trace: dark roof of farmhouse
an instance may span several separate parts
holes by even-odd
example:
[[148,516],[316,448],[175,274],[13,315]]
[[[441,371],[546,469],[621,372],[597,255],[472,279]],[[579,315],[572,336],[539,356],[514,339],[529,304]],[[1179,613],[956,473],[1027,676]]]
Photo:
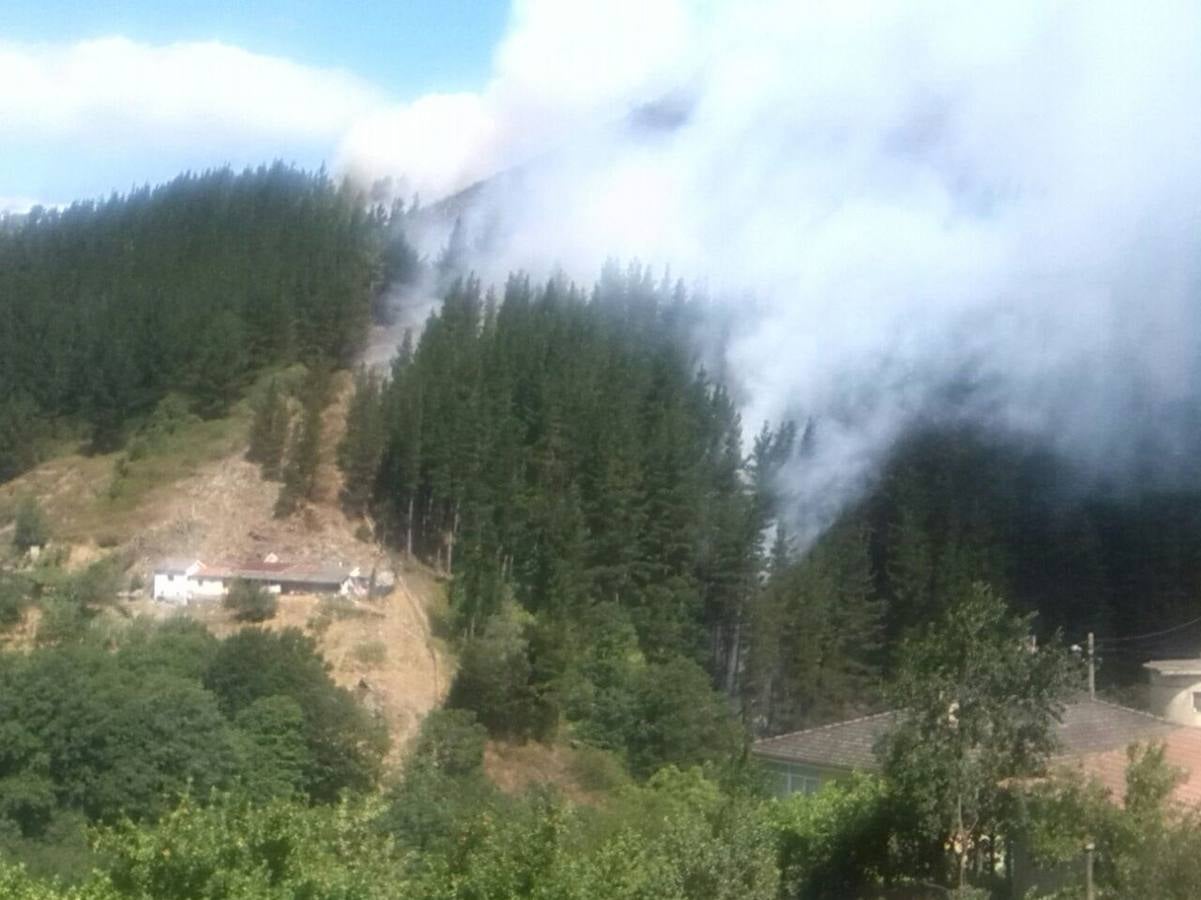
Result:
[[155,569],[158,573],[181,574],[193,565],[197,566],[196,576],[200,578],[235,579],[317,585],[338,585],[352,575],[352,570],[341,566],[257,560],[249,560],[205,563],[194,560],[176,559],[161,560]]
[[[880,739],[895,726],[900,716],[899,711],[889,711],[759,740],[754,743],[751,752],[763,759],[850,770],[875,771],[880,767],[874,751]],[[1074,757],[1122,748],[1139,741],[1160,740],[1185,727],[1144,712],[1104,701],[1084,699],[1065,705],[1062,720],[1054,727],[1060,748],[1054,754],[1057,758]]]
[[896,711],[890,711],[826,725],[756,741],[751,749],[755,755],[781,761],[868,771],[874,771],[880,767],[873,751],[879,739],[896,725],[899,715]]

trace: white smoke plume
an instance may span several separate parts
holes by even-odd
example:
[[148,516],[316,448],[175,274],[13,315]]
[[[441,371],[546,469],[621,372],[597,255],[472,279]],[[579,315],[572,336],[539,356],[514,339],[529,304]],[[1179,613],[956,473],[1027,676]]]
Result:
[[342,165],[367,179],[390,174],[428,201],[515,166],[521,172],[486,189],[469,222],[492,226],[484,272],[559,267],[587,282],[608,256],[641,259],[706,284],[715,296],[749,297],[726,360],[743,391],[747,428],[787,414],[811,416],[818,422],[814,455],[790,474],[805,528],[815,529],[861,489],[897,437],[918,419],[963,416],[1044,442],[1099,476],[1178,478],[1201,469],[1190,461],[1201,448],[1201,229],[1201,6],[1193,0],[987,0],[757,0],[577,2],[518,0],[488,88],[476,95],[426,99],[363,119],[342,145]]

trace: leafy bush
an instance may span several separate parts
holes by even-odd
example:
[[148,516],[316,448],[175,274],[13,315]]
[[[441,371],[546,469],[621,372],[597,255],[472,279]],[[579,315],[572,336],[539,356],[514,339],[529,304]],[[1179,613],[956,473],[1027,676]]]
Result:
[[310,798],[322,802],[334,801],[345,789],[364,790],[375,786],[388,743],[385,727],[360,706],[349,692],[339,687],[331,680],[328,664],[321,658],[313,641],[298,630],[291,628],[276,632],[248,628],[222,641],[203,675],[204,686],[215,693],[225,715],[234,717],[263,698],[286,697],[295,701],[304,713],[303,735],[311,760],[304,774],[304,789]]
[[40,646],[60,645],[79,642],[87,632],[92,618],[87,609],[77,602],[67,599],[54,599],[41,601],[41,615],[38,621],[36,640]]
[[510,602],[487,622],[482,635],[468,640],[463,650],[459,669],[448,699],[448,706],[473,711],[491,734],[517,738],[546,737],[553,729],[557,720],[557,709],[548,697],[546,686],[535,682],[529,652],[527,629],[534,621],[532,616]]
[[580,786],[586,790],[598,792],[611,792],[628,784],[630,779],[620,760],[614,753],[596,747],[582,746],[573,751],[569,765],[571,774]]
[[49,526],[40,505],[33,496],[27,496],[22,501],[16,513],[13,540],[13,544],[18,551],[25,552],[32,547],[46,544],[50,536]]
[[439,709],[431,712],[424,721],[413,751],[411,768],[425,766],[433,768],[449,777],[466,777],[480,775],[483,770],[483,758],[487,732],[478,722],[474,714],[465,710]]
[[1201,839],[1201,815],[1194,809],[1173,804],[1172,792],[1184,774],[1166,763],[1163,745],[1136,745],[1129,746],[1124,806],[1118,806],[1098,783],[1080,778],[1061,778],[1033,787],[1020,808],[1018,823],[1025,844],[1039,872],[1049,874],[1049,881],[1063,885],[1053,896],[1062,900],[1083,896],[1077,886],[1082,864],[1082,849],[1087,840],[1096,846],[1096,879],[1100,897],[1187,900],[1197,896],[1197,884],[1201,882],[1201,860],[1195,851]]
[[123,580],[123,563],[119,557],[110,555],[89,565],[86,569],[71,577],[63,586],[62,594],[81,606],[95,606],[110,603],[114,600]]
[[242,579],[238,579],[233,582],[223,601],[224,608],[231,611],[237,621],[261,623],[275,616],[278,606],[278,600],[274,595],[262,589],[258,584]]
[[890,847],[894,834],[892,798],[884,781],[876,777],[860,776],[843,783],[829,785],[815,795],[795,794],[771,806],[771,820],[779,850],[782,881],[786,896],[800,900],[837,900],[844,897],[865,896],[871,888],[878,887],[891,872]]
[[475,822],[493,810],[501,800],[498,791],[484,775],[483,760],[487,732],[469,710],[434,710],[426,718],[405,767],[403,780],[386,795],[389,803],[380,823],[403,845],[425,853],[450,854],[470,848],[469,837],[476,832]]
[[26,580],[18,576],[0,573],[0,630],[5,630],[14,626],[21,621],[24,611],[29,601],[29,585]]
[[124,823],[102,833],[97,844],[107,866],[88,887],[97,892],[84,898],[128,898],[132,900],[191,900],[202,897],[277,898],[312,898],[316,900],[382,900],[399,897],[394,886],[399,876],[387,841],[373,826],[374,811],[370,804],[358,803],[332,808],[311,808],[294,802],[276,801],[258,807],[235,795],[221,795],[211,804],[201,807],[187,800],[154,828],[140,828]]

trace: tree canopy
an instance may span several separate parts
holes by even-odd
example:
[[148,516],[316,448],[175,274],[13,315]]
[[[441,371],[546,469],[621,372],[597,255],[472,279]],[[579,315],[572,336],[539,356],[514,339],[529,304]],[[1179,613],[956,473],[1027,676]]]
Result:
[[151,410],[170,390],[183,393],[200,416],[223,415],[254,371],[319,355],[349,365],[365,338],[372,302],[381,282],[381,214],[370,211],[353,188],[337,185],[323,173],[308,174],[282,164],[237,173],[226,169],[183,175],[166,184],[56,210],[35,209],[20,226],[0,229],[0,380],[0,481],[11,477],[38,459],[40,437],[51,422],[64,418],[85,422],[93,449],[107,451],[122,445],[128,421]]

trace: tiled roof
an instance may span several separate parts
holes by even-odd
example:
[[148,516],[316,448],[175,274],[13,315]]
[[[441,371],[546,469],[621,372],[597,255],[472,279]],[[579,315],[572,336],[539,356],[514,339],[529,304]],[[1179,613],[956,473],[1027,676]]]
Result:
[[[297,563],[271,562],[256,560],[245,560],[213,563],[200,563],[197,575],[202,578],[225,579],[237,579],[319,585],[339,585],[350,576],[350,570],[343,567]],[[182,573],[195,561],[175,560],[162,560],[155,567],[155,572]]]
[[1100,700],[1084,700],[1066,705],[1061,723],[1057,726],[1056,731],[1060,746],[1057,756],[1076,756],[1114,749],[1123,749],[1135,741],[1159,740],[1184,727],[1148,713]]
[[1181,659],[1155,660],[1144,663],[1144,668],[1151,670],[1164,675],[1201,675],[1201,658]]
[[756,741],[751,749],[755,755],[790,762],[801,762],[815,765],[869,771],[876,771],[880,767],[874,753],[876,742],[897,723],[898,713],[891,711],[817,727]]
[[[1182,780],[1176,785],[1172,796],[1176,801],[1195,806],[1201,806],[1201,729],[1187,726],[1178,726],[1167,734],[1137,739],[1141,741],[1152,740],[1165,746],[1164,758],[1167,764],[1182,771]],[[1054,768],[1076,768],[1098,779],[1110,792],[1112,798],[1119,803],[1124,802],[1126,769],[1129,761],[1126,747],[1122,746],[1095,753],[1057,759],[1053,763]]]
[[[766,758],[837,768],[874,771],[880,767],[873,751],[880,737],[895,725],[899,714],[893,711],[831,724],[757,741],[752,748],[754,754]],[[1061,722],[1055,728],[1060,748],[1056,756],[1070,758],[1116,750],[1124,755],[1125,747],[1136,741],[1161,740],[1185,728],[1149,714],[1103,701],[1086,699],[1066,705]]]

